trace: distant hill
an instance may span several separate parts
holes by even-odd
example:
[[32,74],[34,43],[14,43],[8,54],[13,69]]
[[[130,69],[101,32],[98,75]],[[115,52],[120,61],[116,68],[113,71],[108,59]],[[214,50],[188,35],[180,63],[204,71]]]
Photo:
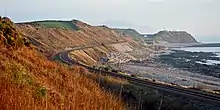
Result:
[[147,36],[146,39],[151,38],[149,39],[153,39],[159,41],[164,41],[170,43],[198,43],[194,37],[188,33],[184,31],[161,31],[155,34],[149,35],[151,34],[147,35],[144,36]]
[[144,36],[135,30],[133,29],[121,29],[115,28],[114,30],[120,33],[121,34],[123,34],[125,36],[131,36],[134,40],[139,41],[144,39]]

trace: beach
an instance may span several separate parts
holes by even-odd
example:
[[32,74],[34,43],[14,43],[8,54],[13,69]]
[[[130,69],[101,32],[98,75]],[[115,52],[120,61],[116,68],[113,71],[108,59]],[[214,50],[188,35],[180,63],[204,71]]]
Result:
[[[169,50],[166,52],[162,52],[159,56],[158,54],[151,58],[143,61],[138,62],[136,61],[131,61],[127,63],[122,65],[122,70],[128,73],[135,73],[139,74],[139,77],[156,81],[163,83],[166,83],[174,85],[181,86],[189,88],[195,88],[212,91],[220,90],[220,78],[216,77],[219,75],[214,76],[216,72],[219,69],[216,69],[216,71],[212,70],[212,71],[205,68],[204,67],[210,68],[212,66],[210,65],[200,64],[200,65],[193,60],[196,58],[192,58],[190,63],[187,59],[183,60],[186,62],[179,62],[182,61],[181,57],[176,59],[174,56],[171,57],[175,59],[166,59],[166,62],[163,57],[166,56],[173,55],[169,53],[172,53],[176,51]],[[185,53],[188,58],[189,54],[193,54],[191,55],[197,54],[201,55],[200,57],[204,56],[208,57],[207,54],[212,55],[211,53],[193,53],[185,51],[180,51]],[[200,69],[205,69],[211,73],[209,74],[202,74],[202,72],[199,72]],[[191,66],[192,65],[197,66],[199,65],[199,67],[191,69],[191,68],[187,66]],[[196,59],[197,60],[200,58]]]

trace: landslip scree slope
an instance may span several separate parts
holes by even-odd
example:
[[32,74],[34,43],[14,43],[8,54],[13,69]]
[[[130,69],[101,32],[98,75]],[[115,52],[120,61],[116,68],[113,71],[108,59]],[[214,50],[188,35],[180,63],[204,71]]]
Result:
[[89,72],[81,67],[68,68],[54,62],[48,60],[41,55],[29,44],[22,37],[14,27],[13,23],[7,18],[3,18],[5,19],[0,19],[0,80],[0,109],[9,110],[20,110],[37,109],[41,110],[46,109],[54,110],[69,109],[75,110],[84,109],[89,109],[93,110],[100,109],[123,109],[123,103],[119,100],[113,95],[107,92],[102,89],[95,83],[91,80],[87,78],[82,74]]
[[72,52],[72,57],[76,60],[80,61],[85,64],[92,65],[96,65],[100,58],[106,56],[106,54],[113,52],[118,52],[117,46],[111,46],[111,44],[120,43],[122,43],[118,45],[122,45],[126,48],[138,47],[139,45],[137,42],[132,39],[132,37],[126,36],[124,36],[116,31],[105,26],[92,26],[77,20],[74,20],[70,21],[41,21],[26,23],[20,23],[16,24],[17,29],[23,32],[23,35],[27,37],[35,46],[39,47],[40,51],[50,57],[57,53],[65,50],[65,48],[75,47],[79,48],[87,46],[91,46],[91,48],[88,48]]
[[[107,27],[103,26],[91,26],[87,24],[80,21],[74,20],[73,21],[69,21],[68,28],[71,24],[78,28],[76,29],[69,29],[64,27],[64,29],[58,26],[51,27],[51,21],[49,26],[44,24],[48,24],[47,21],[43,22],[22,23],[16,24],[17,29],[23,32],[23,35],[28,37],[31,41],[32,42],[39,47],[40,47],[41,51],[46,52],[51,52],[49,51],[57,52],[62,50],[68,47],[72,47],[90,45],[96,45],[115,42],[126,41],[123,37],[124,36]],[[58,23],[56,22],[65,22],[63,21],[54,21],[57,25]]]

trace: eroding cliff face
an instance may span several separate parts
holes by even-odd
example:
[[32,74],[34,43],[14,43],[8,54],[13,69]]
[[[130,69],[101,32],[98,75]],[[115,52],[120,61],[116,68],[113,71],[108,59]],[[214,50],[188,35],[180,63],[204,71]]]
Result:
[[155,40],[164,41],[168,42],[169,43],[198,43],[194,37],[188,33],[184,31],[161,31],[157,33],[152,36]]
[[16,24],[16,28],[20,31],[21,31],[23,35],[29,39],[34,45],[38,47],[41,52],[46,54],[46,56],[52,56],[52,55],[64,50],[65,49],[71,47],[81,47],[93,45],[107,44],[112,43],[119,42],[123,42],[128,41],[122,35],[107,27],[103,27],[93,26],[76,20],[72,22],[70,21],[45,21],[26,23],[22,23]]

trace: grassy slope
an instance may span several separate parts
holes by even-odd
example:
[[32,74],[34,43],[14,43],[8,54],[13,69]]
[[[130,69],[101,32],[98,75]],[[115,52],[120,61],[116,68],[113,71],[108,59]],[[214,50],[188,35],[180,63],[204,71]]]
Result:
[[[2,34],[0,35],[1,39],[0,46],[0,108],[5,110],[10,109],[22,110],[29,109],[41,109],[39,110],[48,109],[54,110],[67,109],[117,109],[124,109],[123,103],[110,93],[107,92],[102,89],[93,81],[82,75],[89,72],[83,68],[79,67],[75,67],[71,69],[59,64],[49,61],[33,49],[21,45],[19,48],[13,48],[13,45],[6,47],[6,44],[2,40],[8,35],[7,31],[1,31],[5,29],[0,29]],[[9,30],[13,28],[13,31],[9,32],[17,31],[13,27],[8,24],[5,24],[10,26]],[[10,36],[14,38],[16,37]]]
[[69,21],[54,21],[50,20],[52,21],[42,21],[36,22],[48,28],[64,28],[72,30],[80,30],[78,28],[73,22]]

